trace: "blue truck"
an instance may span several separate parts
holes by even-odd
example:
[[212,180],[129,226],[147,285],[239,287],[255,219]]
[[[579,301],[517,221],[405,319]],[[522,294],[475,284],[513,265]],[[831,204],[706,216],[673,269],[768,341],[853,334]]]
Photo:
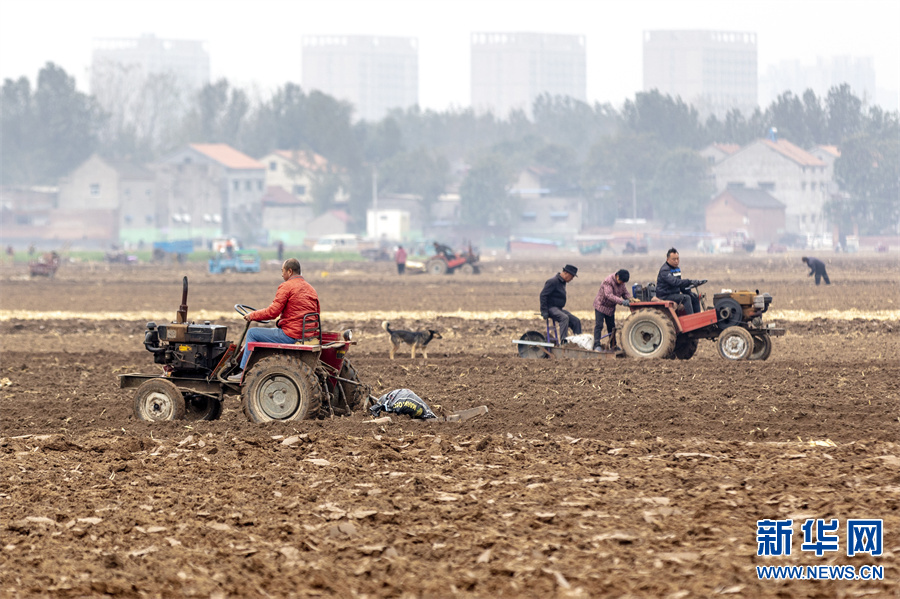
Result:
[[251,273],[256,273],[260,272],[260,255],[257,249],[246,249],[244,250],[238,250],[231,253],[223,252],[218,253],[213,257],[209,259],[209,272],[213,274],[218,274],[230,272]]

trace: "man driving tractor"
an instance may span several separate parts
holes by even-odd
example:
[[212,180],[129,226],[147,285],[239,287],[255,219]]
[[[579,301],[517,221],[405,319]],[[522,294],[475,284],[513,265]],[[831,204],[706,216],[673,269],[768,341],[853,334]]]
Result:
[[668,250],[666,261],[659,270],[656,287],[656,295],[659,299],[671,301],[681,304],[684,308],[686,315],[697,313],[701,311],[700,298],[689,291],[692,286],[704,284],[707,280],[699,280],[683,279],[680,267],[680,259],[678,251],[673,247]]
[[[301,267],[297,258],[290,258],[283,263],[282,270],[283,283],[279,285],[274,301],[267,308],[248,313],[243,318],[248,321],[264,321],[279,317],[275,328],[250,328],[247,332],[246,343],[260,342],[290,344],[303,340],[309,343],[318,333],[318,319],[311,331],[308,321],[304,336],[303,320],[305,315],[313,313],[317,314],[321,311],[316,290],[301,276]],[[240,382],[250,354],[246,349],[246,344],[240,365],[240,371],[228,377],[229,382]]]

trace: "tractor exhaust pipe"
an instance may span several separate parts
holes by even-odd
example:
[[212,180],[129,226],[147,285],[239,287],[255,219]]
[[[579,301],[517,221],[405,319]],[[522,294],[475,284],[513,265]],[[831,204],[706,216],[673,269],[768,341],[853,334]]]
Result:
[[187,276],[183,276],[183,290],[181,304],[177,312],[177,318],[176,323],[181,324],[187,323],[188,305],[187,307],[188,284],[188,280]]

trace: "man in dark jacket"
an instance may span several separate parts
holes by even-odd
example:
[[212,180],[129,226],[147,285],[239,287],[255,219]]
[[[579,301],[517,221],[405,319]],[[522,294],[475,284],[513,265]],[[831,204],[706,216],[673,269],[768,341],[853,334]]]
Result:
[[675,248],[670,248],[667,253],[667,259],[660,269],[658,275],[656,289],[656,296],[662,300],[674,301],[683,305],[687,316],[701,311],[700,301],[698,296],[689,292],[690,286],[704,284],[706,280],[697,280],[683,279],[680,267],[680,258],[678,252]]
[[540,311],[543,319],[550,318],[559,324],[560,343],[567,336],[569,327],[576,336],[582,333],[582,326],[580,320],[569,312],[563,309],[566,303],[566,284],[572,280],[577,274],[577,268],[572,265],[566,265],[561,272],[557,274],[546,282],[540,296]]
[[823,277],[826,285],[830,285],[830,280],[826,271],[825,264],[819,259],[812,257],[803,257],[802,260],[810,269],[809,276],[815,275],[815,284],[818,286]]

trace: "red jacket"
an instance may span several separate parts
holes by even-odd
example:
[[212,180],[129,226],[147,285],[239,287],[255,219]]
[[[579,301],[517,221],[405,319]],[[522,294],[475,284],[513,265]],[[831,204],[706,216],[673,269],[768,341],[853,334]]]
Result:
[[[299,275],[295,275],[278,287],[274,301],[267,308],[255,311],[249,314],[250,319],[255,321],[270,320],[280,316],[279,326],[285,334],[295,339],[300,339],[303,335],[303,317],[307,314],[320,312],[319,300],[315,289]],[[318,327],[314,326],[310,329],[316,322],[307,319],[306,339],[318,336]]]
[[407,260],[407,252],[402,248],[398,248],[395,255],[395,260],[397,264],[405,264]]

